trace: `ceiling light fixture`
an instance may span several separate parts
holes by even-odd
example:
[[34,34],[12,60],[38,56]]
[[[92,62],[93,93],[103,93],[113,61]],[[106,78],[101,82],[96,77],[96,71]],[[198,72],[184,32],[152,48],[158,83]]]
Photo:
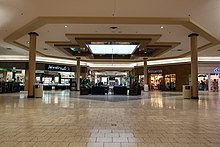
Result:
[[64,27],[67,28],[69,26],[65,25]]
[[111,26],[110,29],[114,30],[118,28],[117,26]]
[[30,43],[28,42],[27,42],[28,44]]
[[160,28],[163,29],[165,27],[161,26]]
[[113,34],[118,28],[115,24],[116,24],[115,14],[116,12],[116,0],[114,0],[113,10],[112,14],[113,20],[113,24],[112,22],[113,26],[110,27],[110,28]]

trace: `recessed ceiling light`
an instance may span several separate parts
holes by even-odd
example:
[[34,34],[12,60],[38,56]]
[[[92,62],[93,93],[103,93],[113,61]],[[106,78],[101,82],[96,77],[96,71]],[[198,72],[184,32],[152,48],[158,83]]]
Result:
[[163,29],[165,27],[161,26],[160,28]]
[[28,44],[30,43],[28,42],[27,42]]
[[118,28],[117,26],[111,26],[110,29],[114,30]]
[[67,28],[69,26],[65,25],[64,27]]

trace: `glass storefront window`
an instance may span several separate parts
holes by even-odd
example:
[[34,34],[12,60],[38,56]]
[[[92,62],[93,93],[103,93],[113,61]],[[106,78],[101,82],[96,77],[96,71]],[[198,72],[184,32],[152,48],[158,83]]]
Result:
[[198,82],[199,86],[198,84],[198,90],[203,91],[208,91],[208,74],[199,74],[198,77]]
[[176,90],[176,74],[166,74],[165,77],[165,86],[166,90]]
[[151,86],[151,89],[154,90],[162,90],[162,84],[163,78],[162,74],[151,74],[151,84],[150,82]]

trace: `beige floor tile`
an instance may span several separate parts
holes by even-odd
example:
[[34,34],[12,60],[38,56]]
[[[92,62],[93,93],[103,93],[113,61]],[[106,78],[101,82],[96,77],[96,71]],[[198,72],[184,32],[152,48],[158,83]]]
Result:
[[0,147],[11,147],[15,146],[20,142],[1,142],[0,145]]
[[50,147],[50,145],[54,142],[37,142],[32,146],[35,147]]
[[92,143],[93,141],[93,143],[97,141],[95,140],[98,139],[94,137],[86,138],[88,137],[84,137],[80,139],[80,142],[88,142]]
[[36,137],[35,137],[31,140],[34,141],[39,142],[40,141],[41,142],[50,140],[48,139],[52,137],[48,136],[38,136]]
[[64,141],[66,137],[60,136],[52,136],[54,137],[50,137],[48,141],[52,142],[57,141]]
[[86,143],[71,143],[67,146],[70,147],[86,147]]
[[65,142],[53,142],[50,147],[69,147],[67,146],[71,143]]
[[97,138],[96,142],[98,142],[103,143],[101,142],[105,143],[108,142],[108,143],[112,142],[113,139],[111,138]]
[[127,143],[128,142],[128,138],[113,138],[113,142],[116,143]]
[[121,144],[119,143],[104,143],[104,147],[121,147]]
[[87,146],[85,147],[104,147],[104,144],[102,143],[87,143]]
[[144,139],[142,138],[128,138],[128,142],[133,143],[137,143],[144,142]]
[[175,147],[191,147],[189,143],[173,143],[171,144]]
[[124,137],[134,137],[133,133],[118,133],[121,135],[119,136],[123,138]]
[[26,142],[32,141],[34,137],[19,137],[18,136],[17,141]]
[[172,147],[174,146],[170,143],[155,143],[156,147]]
[[64,140],[61,141],[70,142],[80,142],[82,138],[83,137],[66,137],[65,139],[64,137]]
[[138,143],[138,147],[156,147],[156,144],[152,143]]
[[16,147],[31,147],[37,142],[18,142],[20,143],[16,144]]
[[105,137],[119,137],[119,133],[105,133]]
[[138,144],[136,143],[121,143],[122,147],[138,147]]

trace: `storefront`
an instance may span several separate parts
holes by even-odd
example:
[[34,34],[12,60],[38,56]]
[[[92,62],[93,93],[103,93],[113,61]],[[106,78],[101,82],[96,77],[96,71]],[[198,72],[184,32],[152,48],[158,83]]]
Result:
[[[76,82],[75,77],[76,66],[59,65],[51,64],[37,63],[36,66],[36,84],[41,83],[43,83],[43,86],[44,90],[53,90],[51,89],[59,90],[70,89],[70,84],[74,82],[75,80]],[[13,69],[16,71],[14,72],[8,71],[2,72],[0,70],[0,82],[2,81],[6,82],[7,81],[12,81],[19,82],[20,88],[20,90],[27,90],[27,84],[28,80],[27,76],[28,70],[28,63],[26,62],[16,62],[4,63],[0,62],[0,67],[2,68]],[[87,67],[82,67],[80,68],[81,72],[81,76],[79,77],[86,77],[87,73]]]
[[20,85],[18,81],[17,83],[17,79],[15,77],[16,70],[15,68],[11,69],[7,68],[0,68],[0,93],[4,93],[19,92],[20,90]]
[[[188,85],[190,81],[189,82],[190,71],[191,73],[191,68],[190,64],[181,64],[177,65],[173,65],[155,66],[148,66],[148,80],[149,88],[152,92],[152,90],[173,91],[182,91],[182,85]],[[143,75],[144,71],[143,67],[135,67],[134,72],[135,76],[138,77],[139,77],[140,84],[143,85]]]
[[199,83],[198,88],[201,91],[203,91],[216,92],[220,91],[220,69],[219,64],[199,64],[199,68],[198,83]]

